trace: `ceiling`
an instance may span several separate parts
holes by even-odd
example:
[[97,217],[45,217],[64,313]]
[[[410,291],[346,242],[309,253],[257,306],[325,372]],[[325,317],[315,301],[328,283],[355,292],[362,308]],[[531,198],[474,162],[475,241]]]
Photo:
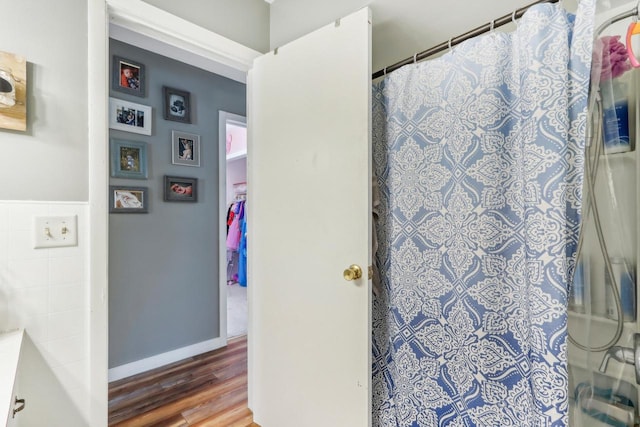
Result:
[[[479,1],[455,0],[324,0],[324,7],[337,2],[361,2],[363,6],[367,5],[372,9],[373,23],[372,35],[373,41],[373,72],[398,62],[478,27],[488,24],[493,20],[510,14],[515,10],[535,3],[536,0],[485,0]],[[596,22],[598,26],[604,19],[637,7],[639,0],[596,0]],[[577,10],[578,0],[558,0],[566,10],[573,12]],[[279,0],[270,6],[272,11],[282,3],[303,3],[308,5],[316,0]],[[506,25],[499,31],[513,31],[515,25]]]
[[[265,0],[269,5],[269,45],[272,50],[366,6],[372,9],[372,72],[377,71],[471,30],[489,23],[493,20],[510,14],[515,10],[531,4],[534,0],[485,0],[479,1],[457,0]],[[597,0],[598,11],[608,11],[612,13],[621,8],[635,7],[637,0]],[[238,76],[194,62],[194,65],[239,81],[244,81],[244,74]],[[577,0],[559,0],[567,10],[576,10]],[[498,29],[500,31],[511,31],[515,27],[511,24]],[[149,3],[161,3],[161,0],[143,0]],[[129,37],[122,37],[122,41],[132,43]],[[112,30],[112,37],[118,38],[118,32]],[[152,45],[144,48],[155,51]],[[176,58],[188,62],[188,58]],[[221,32],[226,38],[231,36]],[[261,0],[253,0],[263,4]],[[247,28],[247,32],[255,31]]]
[[[457,36],[477,27],[490,23],[494,19],[511,14],[514,10],[531,4],[535,0],[484,0],[480,1],[458,0],[325,0],[321,2],[314,0],[277,0],[270,5],[271,21],[271,45],[272,49],[350,13],[367,5],[372,9],[373,25],[372,31],[373,45],[373,67],[376,71]],[[576,0],[561,0],[567,9],[575,8]]]
[[373,25],[374,66],[376,70],[434,46],[505,15],[510,14],[515,10],[531,3],[531,0],[487,0],[471,2],[467,0],[402,0],[402,3],[407,3],[406,7],[398,8],[398,0],[379,0],[372,3]]

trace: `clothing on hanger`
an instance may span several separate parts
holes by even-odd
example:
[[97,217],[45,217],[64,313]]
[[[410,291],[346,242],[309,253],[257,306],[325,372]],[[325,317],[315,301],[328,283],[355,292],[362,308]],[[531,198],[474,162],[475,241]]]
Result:
[[227,248],[233,250],[237,250],[239,245],[240,237],[240,221],[243,216],[244,202],[242,201],[237,203],[234,210],[235,214],[233,218],[227,234]]
[[238,251],[238,282],[241,286],[246,287],[247,285],[247,257],[246,234],[246,228],[247,224],[246,217],[243,216],[243,218],[241,221],[241,236]]

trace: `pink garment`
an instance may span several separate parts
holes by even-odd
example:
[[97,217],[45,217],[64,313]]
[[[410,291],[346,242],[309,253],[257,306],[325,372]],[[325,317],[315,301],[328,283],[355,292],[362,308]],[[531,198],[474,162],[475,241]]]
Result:
[[228,249],[235,251],[239,250],[238,249],[241,236],[240,224],[240,220],[243,216],[243,203],[238,203],[236,207],[234,207],[234,212],[236,213],[230,226],[228,231],[226,245]]
[[232,224],[230,225],[226,244],[228,249],[235,251],[239,248],[240,235],[239,220],[237,215],[235,215]]

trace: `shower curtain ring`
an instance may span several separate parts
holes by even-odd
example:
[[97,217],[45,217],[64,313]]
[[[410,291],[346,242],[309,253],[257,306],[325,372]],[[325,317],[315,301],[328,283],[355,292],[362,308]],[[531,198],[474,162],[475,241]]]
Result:
[[386,66],[383,70],[383,75],[386,76],[387,72],[387,68]]
[[416,64],[417,62],[417,53],[414,53],[413,59],[413,63]]
[[451,37],[448,41],[448,46],[450,53],[452,50],[452,39]]
[[492,32],[494,31],[495,23],[495,19],[491,21],[490,26],[490,30],[488,31]]
[[512,22],[517,25],[516,18],[516,14],[517,10],[514,10],[512,14]]

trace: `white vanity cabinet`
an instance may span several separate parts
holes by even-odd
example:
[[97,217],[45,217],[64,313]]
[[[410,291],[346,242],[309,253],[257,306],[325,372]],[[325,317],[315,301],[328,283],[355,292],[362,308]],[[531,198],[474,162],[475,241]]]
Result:
[[17,427],[21,411],[26,407],[25,403],[17,388],[17,383],[20,355],[24,333],[23,329],[0,334],[0,419],[5,420],[6,426]]

